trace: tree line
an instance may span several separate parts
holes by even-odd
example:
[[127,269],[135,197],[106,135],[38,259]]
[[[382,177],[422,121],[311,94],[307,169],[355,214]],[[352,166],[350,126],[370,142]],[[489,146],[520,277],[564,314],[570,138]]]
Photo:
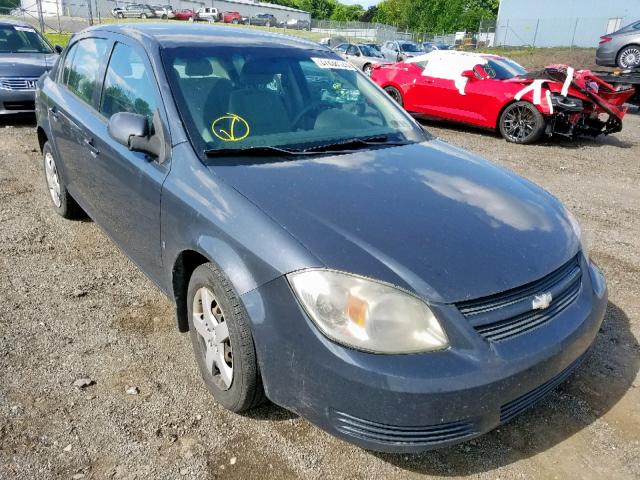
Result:
[[376,5],[366,9],[359,5],[346,5],[336,0],[271,0],[271,2],[311,12],[312,18],[323,20],[377,22],[396,26],[402,29],[414,31],[435,33],[444,31],[448,32],[466,30],[476,30],[481,20],[495,19],[497,15],[499,0],[382,0]]

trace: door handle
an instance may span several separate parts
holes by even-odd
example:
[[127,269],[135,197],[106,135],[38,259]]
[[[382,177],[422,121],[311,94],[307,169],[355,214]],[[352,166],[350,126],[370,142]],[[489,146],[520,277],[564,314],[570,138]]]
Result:
[[99,151],[95,146],[93,142],[93,139],[87,138],[86,137],[83,141],[84,145],[87,147],[91,154],[94,158],[98,156],[100,152]]
[[55,106],[53,107],[49,107],[48,110],[49,115],[53,120],[57,121],[59,118],[56,107]]

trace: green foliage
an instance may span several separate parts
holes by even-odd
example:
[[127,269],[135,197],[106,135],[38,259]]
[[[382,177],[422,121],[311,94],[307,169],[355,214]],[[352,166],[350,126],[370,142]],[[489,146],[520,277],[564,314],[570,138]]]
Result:
[[499,0],[383,0],[378,6],[374,19],[379,22],[398,26],[402,29],[431,33],[460,31],[465,30],[476,30],[481,19],[491,19],[496,17],[499,4]]
[[0,0],[0,14],[4,14],[5,15],[9,13],[9,11],[20,6],[20,1],[18,0]]
[[353,5],[347,5],[339,3],[334,7],[331,17],[330,16],[331,20],[344,21],[357,21],[366,13],[362,6],[357,4]]

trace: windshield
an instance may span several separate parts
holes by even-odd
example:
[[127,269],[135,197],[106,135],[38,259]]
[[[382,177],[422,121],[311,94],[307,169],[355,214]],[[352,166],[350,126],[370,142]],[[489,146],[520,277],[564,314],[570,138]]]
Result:
[[278,47],[223,46],[204,48],[180,47],[163,50],[162,57],[176,103],[196,150],[201,151],[277,147],[297,150],[338,144],[353,140],[385,137],[390,142],[420,142],[430,137],[418,126],[376,86],[350,64],[330,52]]
[[488,60],[488,64],[484,66],[485,70],[490,78],[494,78],[500,80],[504,80],[527,74],[527,70],[516,62],[506,58],[492,58]]
[[400,47],[403,52],[413,52],[411,53],[417,52],[421,52],[424,50],[416,44],[412,43],[402,43],[401,42]]
[[360,49],[363,55],[365,56],[379,58],[383,58],[382,54],[375,49],[367,45],[360,45]]
[[15,25],[0,25],[0,52],[5,53],[52,53],[52,48],[32,27]]

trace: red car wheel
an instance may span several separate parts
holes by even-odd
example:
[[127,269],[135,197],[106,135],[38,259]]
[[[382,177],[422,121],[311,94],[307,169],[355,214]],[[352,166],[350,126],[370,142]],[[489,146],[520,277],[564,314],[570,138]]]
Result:
[[396,88],[391,86],[388,86],[384,88],[384,89],[391,98],[395,101],[401,106],[403,105],[403,101],[401,92],[397,89]]
[[544,117],[535,106],[528,102],[524,101],[518,101],[507,106],[502,113],[499,120],[499,129],[502,136],[509,142],[521,144],[528,144],[533,143],[540,139],[545,130],[546,124]]

